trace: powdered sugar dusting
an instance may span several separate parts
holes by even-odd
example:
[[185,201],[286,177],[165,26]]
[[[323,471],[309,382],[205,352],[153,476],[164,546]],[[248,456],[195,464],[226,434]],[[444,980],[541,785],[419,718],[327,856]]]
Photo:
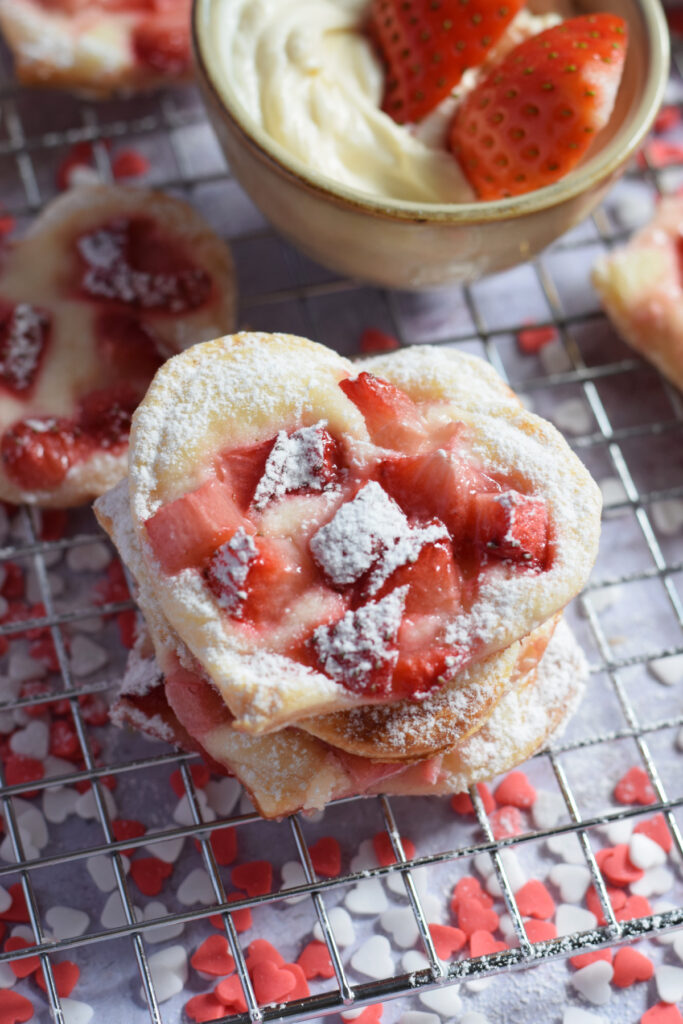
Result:
[[445,540],[450,541],[449,533],[445,525],[438,520],[423,527],[409,527],[408,532],[382,551],[380,556],[379,563],[373,570],[369,578],[368,591],[370,595],[375,594],[388,579],[395,570],[402,566],[413,563],[417,560],[424,546]]
[[289,435],[284,431],[280,431],[266,462],[263,475],[256,489],[252,505],[258,510],[262,509],[270,502],[282,497],[288,493],[305,488],[313,490],[323,490],[328,480],[326,457],[326,443],[327,437],[324,420],[313,426],[302,428]]
[[5,336],[0,347],[0,376],[6,385],[16,392],[23,392],[29,389],[33,383],[39,364],[51,318],[46,312],[27,303],[19,303],[13,309],[4,327]]
[[362,577],[383,553],[410,535],[410,527],[406,517],[396,502],[374,481],[369,481],[351,502],[347,502],[340,507],[331,521],[320,529],[311,539],[310,550],[319,566],[331,581],[339,586],[352,584]]
[[379,671],[391,671],[395,666],[398,656],[396,640],[402,619],[408,587],[400,587],[378,602],[366,604],[355,611],[348,611],[343,618],[331,626],[322,626],[314,631],[312,643],[323,669],[327,675],[339,680],[352,688],[362,687]]
[[228,542],[224,543],[213,555],[206,571],[208,581],[220,605],[231,614],[239,616],[241,604],[246,600],[247,595],[244,588],[250,567],[258,553],[253,537],[240,527]]

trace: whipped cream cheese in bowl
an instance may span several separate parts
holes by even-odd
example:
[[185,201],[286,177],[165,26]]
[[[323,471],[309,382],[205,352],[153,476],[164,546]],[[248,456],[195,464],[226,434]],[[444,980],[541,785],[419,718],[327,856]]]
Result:
[[611,9],[629,21],[630,46],[617,103],[609,124],[586,161],[559,183],[520,196],[489,202],[479,202],[446,142],[448,127],[458,102],[514,45],[559,21],[558,12],[548,9],[521,10],[479,68],[466,71],[457,88],[418,125],[398,124],[381,107],[385,84],[384,66],[365,29],[369,0],[195,0],[194,29],[200,79],[211,118],[236,178],[276,227],[315,260],[346,274],[397,288],[424,289],[455,281],[467,281],[528,259],[591,212],[640,143],[660,103],[667,70],[667,32],[657,0],[617,0],[583,3],[561,9],[563,16]]

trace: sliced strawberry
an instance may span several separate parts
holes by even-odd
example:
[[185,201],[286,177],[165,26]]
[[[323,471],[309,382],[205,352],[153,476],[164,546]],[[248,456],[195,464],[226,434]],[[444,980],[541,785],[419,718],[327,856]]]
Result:
[[548,517],[546,505],[542,499],[530,497],[513,490],[508,490],[499,494],[479,493],[474,496],[475,534],[477,543],[492,557],[520,562],[533,566],[542,566],[545,562],[548,539]]
[[379,446],[407,451],[415,451],[427,440],[427,433],[423,419],[417,406],[405,392],[387,381],[366,372],[361,372],[357,377],[340,380],[340,386],[344,393],[358,408],[364,417],[372,441]]
[[292,601],[303,592],[308,582],[305,578],[300,565],[294,556],[294,549],[288,542],[261,537],[256,539],[257,555],[251,566],[245,583],[246,597],[242,610],[243,617],[258,625],[280,622]]
[[154,334],[150,327],[130,312],[107,309],[97,316],[95,328],[100,353],[108,369],[124,380],[140,382],[146,386],[164,361],[162,341]]
[[51,322],[50,314],[45,310],[27,303],[12,305],[0,300],[0,385],[17,397],[24,398],[29,394],[33,387],[49,341]]
[[482,63],[523,4],[523,0],[508,0],[504,5],[497,0],[469,0],[466,5],[460,0],[373,0],[370,11],[370,30],[376,40],[388,67],[383,108],[399,123],[419,121],[442,101],[458,83],[466,70]]
[[594,14],[568,20],[522,42],[463,100],[454,117],[450,138],[451,148],[479,199],[489,200],[523,193],[551,184],[568,173],[582,158],[611,115],[624,64],[627,45],[627,27],[624,19],[612,14]]
[[126,443],[130,432],[132,415],[138,404],[140,396],[128,384],[119,384],[92,392],[81,399],[76,421],[82,434],[96,446],[105,449],[114,449]]
[[54,417],[32,417],[13,424],[5,432],[0,443],[0,454],[7,476],[20,488],[29,491],[55,489],[64,479],[69,469],[79,456],[79,442],[71,420]]
[[377,593],[377,597],[382,597],[397,587],[408,586],[405,608],[406,614],[418,613],[423,614],[436,613],[440,611],[455,614],[459,607],[462,584],[461,574],[454,561],[452,549],[446,541],[435,544],[425,545],[415,562],[402,566],[395,570],[383,586]]
[[146,522],[145,527],[155,555],[165,572],[172,575],[186,568],[200,566],[245,523],[228,490],[219,480],[212,478],[196,490],[164,506]]
[[191,0],[179,0],[176,10],[155,13],[144,19],[136,26],[133,36],[133,47],[136,58],[145,66],[164,75],[183,76],[190,70],[192,63],[190,36],[190,8]]

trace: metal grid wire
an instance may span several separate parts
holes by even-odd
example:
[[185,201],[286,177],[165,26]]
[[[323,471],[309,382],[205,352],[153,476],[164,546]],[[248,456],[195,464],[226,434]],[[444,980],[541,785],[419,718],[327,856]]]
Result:
[[[574,386],[583,396],[595,420],[596,430],[573,439],[576,450],[585,457],[598,448],[606,452],[625,498],[610,509],[633,511],[651,563],[634,571],[607,574],[590,585],[581,599],[599,658],[592,671],[608,678],[626,726],[561,744],[537,757],[547,758],[567,808],[568,822],[496,841],[478,791],[471,794],[483,840],[409,858],[403,848],[394,800],[374,797],[397,863],[326,879],[316,877],[305,835],[305,823],[296,816],[276,826],[294,843],[306,881],[287,890],[286,895],[308,897],[331,957],[337,983],[331,991],[275,1008],[258,1007],[231,912],[282,900],[282,892],[229,901],[209,840],[211,831],[228,824],[243,829],[258,820],[254,813],[207,822],[190,771],[192,756],[148,747],[149,754],[99,765],[79,698],[103,690],[105,682],[84,686],[74,680],[61,627],[93,616],[90,604],[66,611],[57,609],[48,572],[52,556],[93,542],[93,532],[77,532],[59,541],[42,541],[35,512],[21,510],[24,540],[0,550],[0,562],[20,559],[33,565],[46,613],[41,619],[0,625],[0,637],[11,638],[29,628],[48,628],[54,642],[62,682],[53,692],[0,703],[0,712],[68,700],[84,765],[74,772],[16,785],[2,785],[0,797],[16,863],[0,866],[0,881],[19,876],[37,946],[0,955],[0,963],[38,953],[46,979],[49,1004],[56,1022],[64,1019],[51,965],[53,955],[123,938],[132,944],[151,1021],[168,1020],[156,996],[144,938],[152,928],[171,923],[189,923],[220,913],[249,1009],[231,1020],[307,1019],[435,987],[448,981],[506,971],[682,926],[683,906],[640,919],[617,921],[589,840],[590,828],[644,813],[642,807],[621,808],[607,814],[583,815],[562,756],[623,740],[633,741],[658,799],[646,811],[663,812],[678,852],[683,858],[683,839],[674,811],[683,805],[683,795],[670,796],[650,747],[654,735],[683,725],[683,713],[643,723],[622,679],[623,670],[683,651],[683,643],[652,645],[640,654],[624,657],[615,652],[593,602],[604,588],[658,580],[679,626],[683,630],[683,605],[674,577],[683,570],[683,548],[673,558],[664,552],[651,518],[652,503],[683,496],[683,485],[648,491],[638,487],[626,446],[633,441],[679,448],[683,433],[682,397],[664,383],[672,412],[665,420],[613,427],[599,384],[621,374],[632,378],[644,369],[635,357],[587,364],[574,329],[601,316],[592,312],[567,315],[554,278],[543,259],[531,265],[569,362],[567,370],[522,380],[523,390],[532,396]],[[179,131],[204,125],[204,116],[193,92],[170,92],[158,98],[99,106],[67,99],[44,112],[43,127],[58,108],[58,130],[37,129],[34,112],[44,99],[15,88],[8,74],[0,92],[5,137],[0,137],[0,180],[18,177],[22,187],[9,204],[17,217],[34,215],[55,190],[43,171],[76,142],[92,142],[96,168],[105,179],[112,178],[110,144],[166,140],[175,164],[153,180],[155,185],[183,193],[192,201],[201,187],[228,183],[231,175],[224,167],[198,173],[178,139]],[[483,853],[491,856],[519,946],[497,954],[443,964],[437,955],[413,877],[415,870],[461,861]],[[368,877],[383,878],[400,873],[429,967],[378,981],[355,985],[350,978],[326,911],[326,895]],[[530,944],[501,853],[562,834],[577,835],[607,922],[596,931]],[[121,852],[188,836],[197,840],[214,895],[214,905],[137,921]],[[36,892],[37,880],[56,866],[77,869],[89,856],[111,856],[126,922],[66,940],[48,939]],[[25,856],[12,797],[91,780],[102,839],[80,849],[31,858]],[[193,819],[190,825],[163,829],[136,840],[115,840],[105,795],[104,777],[146,772],[161,766],[179,767]],[[315,274],[306,284],[248,291],[241,310],[244,322],[268,309],[294,311],[313,337],[318,325],[310,303],[357,290],[358,283]],[[509,380],[497,340],[521,330],[519,321],[490,328],[476,286],[460,290],[473,330],[444,340],[448,344],[477,340],[497,370]],[[402,342],[406,342],[398,295],[376,291],[377,308]],[[611,247],[624,236],[601,208],[595,215],[590,239]],[[587,235],[573,232],[554,251],[575,250],[579,260]],[[274,238],[266,226],[240,233],[241,245]],[[639,172],[661,193],[664,173],[646,162]],[[353,831],[358,801],[340,801],[345,827]],[[98,607],[103,616],[130,609],[132,601]]]

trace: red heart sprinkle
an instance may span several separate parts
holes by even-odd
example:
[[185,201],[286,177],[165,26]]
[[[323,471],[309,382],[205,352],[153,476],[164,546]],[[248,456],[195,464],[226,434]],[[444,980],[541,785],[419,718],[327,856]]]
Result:
[[[29,782],[33,782],[42,779],[44,775],[44,766],[42,761],[33,758],[15,754],[10,754],[5,761],[5,779],[8,786],[22,785]],[[33,795],[26,792],[25,796]]]
[[247,1005],[243,990],[238,975],[235,974],[220,981],[214,990],[214,995],[225,1007],[226,1012],[242,1013],[247,1011]]
[[[144,835],[146,831],[146,827],[140,822],[134,819],[116,819],[112,821],[112,831],[116,840],[121,841],[138,838]],[[131,850],[122,850],[121,852],[125,854],[129,854]]]
[[112,174],[117,181],[126,178],[138,177],[147,173],[150,168],[150,164],[147,158],[135,149],[127,149],[119,152],[114,159],[112,163]]
[[555,902],[544,884],[540,880],[531,879],[514,894],[521,914],[525,917],[531,917],[541,920],[547,920],[554,915],[556,907]]
[[[253,920],[251,911],[249,907],[236,910],[230,911],[230,915],[234,926],[238,933],[242,933],[250,929],[253,925]],[[209,916],[209,921],[213,927],[217,928],[219,931],[224,932],[225,928],[222,916],[219,914]],[[227,896],[228,902],[236,902],[243,899],[243,894],[239,893],[232,893]]]
[[[191,764],[189,769],[193,784],[198,788],[204,788],[210,780],[210,772],[207,766],[200,762]],[[186,792],[182,774],[180,770],[176,769],[171,775],[169,779],[170,784],[174,792],[178,799],[182,799]]]
[[12,902],[9,908],[3,912],[0,916],[3,920],[13,922],[24,923],[28,923],[30,919],[22,884],[18,882],[8,886],[8,892],[12,898]]
[[[587,908],[596,916],[598,924],[602,926],[606,924],[606,919],[603,913],[601,904],[595,888],[592,885],[588,890],[585,897]],[[615,914],[626,905],[626,894],[620,889],[615,889],[608,886],[606,888],[607,894]]]
[[648,957],[631,947],[627,946],[617,950],[614,960],[614,972],[612,980],[613,984],[621,988],[629,987],[636,982],[649,980],[654,975],[654,965]]
[[488,932],[484,930],[480,930],[473,933],[469,938],[470,956],[474,958],[484,955],[506,951],[508,948],[506,944],[498,941]]
[[217,862],[220,866],[226,866],[232,863],[237,857],[237,840],[236,829],[232,827],[217,829],[212,832],[210,838],[210,844]]
[[652,908],[648,900],[644,897],[636,895],[632,895],[627,898],[623,907],[615,913],[616,920],[620,922],[633,919],[647,917],[652,915]]
[[667,825],[664,815],[660,813],[649,819],[643,821],[635,827],[634,832],[643,834],[657,843],[668,853],[671,849],[673,845],[673,839],[670,831]]
[[683,1018],[678,1010],[674,1005],[662,1002],[658,1002],[641,1017],[640,1024],[682,1024]]
[[520,813],[519,809],[513,806],[503,806],[489,815],[489,820],[494,838],[498,840],[518,835],[524,831],[524,821]]
[[[451,806],[454,811],[459,814],[475,814],[473,803],[467,792],[454,795],[451,799]],[[485,812],[489,814],[495,809],[496,803],[487,785],[483,783],[478,783],[476,788],[482,801]]]
[[249,897],[254,897],[270,893],[272,886],[272,864],[268,861],[263,860],[244,863],[232,869],[231,879],[234,886],[246,892]]
[[[198,1024],[204,1024],[225,1016],[228,1011],[229,1007],[218,999],[214,993],[196,995],[185,1004],[185,1012],[188,1018]],[[246,1011],[246,1002],[243,1007]]]
[[531,943],[534,943],[551,940],[557,937],[557,930],[555,925],[551,921],[535,920],[526,920],[524,926],[527,937]]
[[318,977],[327,979],[333,977],[335,973],[333,964],[326,944],[318,941],[312,941],[306,945],[298,957],[297,962],[302,969],[306,978],[310,980]]
[[459,901],[457,915],[458,927],[469,937],[477,931],[492,932],[499,927],[499,917],[495,910],[483,906],[481,902],[475,898],[465,898]]
[[438,956],[441,960],[446,960],[459,951],[465,945],[467,937],[464,932],[459,928],[438,924],[430,924],[429,929],[436,952]]
[[[397,859],[392,846],[390,836],[385,832],[380,832],[373,837],[373,844],[375,855],[380,866],[388,866],[397,862]],[[402,836],[401,840],[406,859],[411,859],[415,856],[416,848],[412,841]]]
[[526,811],[534,804],[537,795],[536,791],[529,781],[525,773],[518,771],[513,771],[505,777],[495,790],[495,798],[498,804],[513,806]]
[[130,874],[141,893],[150,897],[158,895],[162,891],[164,880],[173,872],[173,866],[155,857],[144,857],[131,862]]
[[0,1024],[22,1024],[32,1018],[34,1014],[34,1006],[28,999],[13,990],[5,989],[0,990]]
[[628,857],[629,849],[628,844],[619,844],[611,848],[606,848],[596,853],[596,861],[605,879],[614,886],[624,887],[642,878],[644,874],[643,870],[634,866]]
[[296,986],[297,980],[293,972],[288,968],[278,966],[270,960],[265,960],[254,965],[251,975],[255,995],[259,1005],[266,1005],[283,1002]]
[[[16,978],[25,978],[36,971],[40,968],[40,958],[36,955],[13,961],[9,960],[9,965]],[[11,952],[16,950],[32,948],[36,944],[18,936],[12,936],[6,940],[4,947],[5,952]]]
[[341,871],[341,850],[339,842],[334,837],[328,836],[320,839],[308,849],[314,869],[317,875],[323,877],[337,877]]
[[247,949],[246,967],[250,972],[257,963],[269,961],[279,966],[285,966],[285,960],[274,946],[266,940],[262,939],[256,939],[250,943]]
[[632,804],[649,805],[656,802],[657,798],[649,778],[644,769],[634,766],[626,772],[616,785],[614,791],[614,796],[617,802],[624,805]]
[[192,956],[190,962],[195,969],[203,973],[218,977],[230,974],[235,970],[235,961],[231,954],[227,938],[220,935],[211,935],[201,944]]
[[364,330],[361,335],[359,348],[362,353],[373,353],[396,350],[399,346],[399,341],[393,336],[377,328],[369,327]]
[[[61,962],[52,964],[52,971],[57,992],[61,998],[65,998],[69,996],[75,987],[80,977],[80,968],[73,962],[66,960]],[[47,992],[47,986],[43,971],[39,969],[35,975],[35,980],[39,987],[45,992]]]
[[456,885],[453,891],[451,902],[451,910],[453,914],[457,916],[458,906],[461,900],[467,898],[474,898],[486,908],[493,907],[493,900],[491,896],[483,890],[480,882],[476,877],[470,876],[464,876]]
[[611,948],[607,948],[577,955],[569,959],[571,964],[575,969],[580,969],[602,959],[603,960],[612,964],[613,952]]
[[295,979],[295,986],[288,996],[288,1001],[298,1000],[307,998],[310,994],[310,990],[304,973],[302,967],[296,963],[289,963],[285,965],[286,969],[294,975]]
[[521,350],[526,354],[536,354],[546,345],[556,339],[557,335],[554,327],[550,326],[539,326],[526,328],[518,332],[517,337],[518,344]]

